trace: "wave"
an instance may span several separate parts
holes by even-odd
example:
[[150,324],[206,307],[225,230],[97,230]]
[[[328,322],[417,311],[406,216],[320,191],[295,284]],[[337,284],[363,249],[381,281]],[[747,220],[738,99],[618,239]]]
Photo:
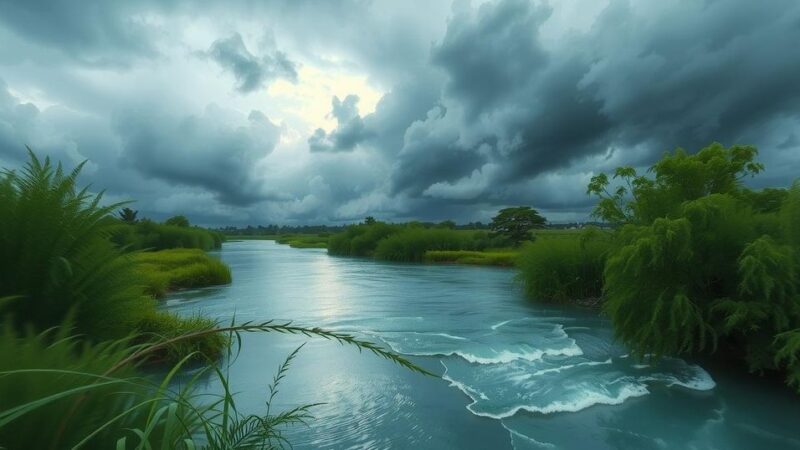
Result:
[[538,370],[530,375],[531,377],[540,376],[549,373],[560,373],[561,371],[571,369],[577,367],[589,366],[608,365],[612,364],[611,358],[604,361],[591,361],[580,363],[566,365],[554,368]]
[[472,397],[474,402],[466,407],[469,411],[476,415],[500,420],[513,416],[519,412],[524,411],[532,413],[549,414],[565,412],[577,412],[598,404],[609,405],[623,404],[627,399],[646,395],[650,392],[645,385],[629,384],[622,387],[620,391],[617,395],[612,395],[596,392],[588,392],[580,398],[570,401],[554,401],[544,406],[528,405],[515,405],[495,414],[481,411],[476,411],[474,407],[478,402]]
[[583,351],[574,343],[569,347],[557,349],[534,350],[525,352],[518,352],[507,350],[503,350],[492,356],[481,356],[461,350],[443,351],[413,351],[403,350],[398,348],[390,342],[385,341],[393,351],[411,356],[433,356],[446,357],[457,356],[471,363],[484,365],[495,364],[504,364],[520,360],[532,362],[541,360],[545,356],[579,356],[583,355]]

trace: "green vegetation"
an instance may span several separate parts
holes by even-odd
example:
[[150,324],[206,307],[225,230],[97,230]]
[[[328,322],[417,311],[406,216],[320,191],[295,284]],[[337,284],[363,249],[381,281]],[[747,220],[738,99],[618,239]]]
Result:
[[282,235],[275,238],[275,241],[280,244],[288,245],[293,248],[328,248],[329,233],[320,233],[318,234],[300,234]]
[[610,239],[598,230],[589,230],[579,234],[572,233],[568,238],[541,239],[524,246],[516,262],[520,271],[519,278],[527,295],[534,299],[558,302],[566,302],[578,300],[584,301],[601,297],[603,288],[602,277],[605,260],[611,246]]
[[145,292],[157,298],[163,297],[167,292],[178,289],[228,284],[231,282],[231,273],[229,268],[219,260],[198,249],[171,249],[154,252],[138,252],[133,255],[136,271],[146,284]]
[[100,206],[101,197],[76,188],[76,180],[81,166],[67,174],[59,165],[54,167],[47,158],[43,162],[31,155],[31,161],[20,173],[6,172],[0,183],[0,252],[0,297],[15,297],[3,305],[4,312],[12,317],[18,329],[30,324],[41,330],[60,325],[67,315],[73,315],[76,332],[105,337],[124,336],[134,328],[137,320],[150,308],[137,284],[132,259],[114,246],[107,238],[114,223],[108,216],[118,205]]
[[445,251],[430,250],[425,252],[424,261],[432,263],[446,263],[493,266],[510,267],[515,265],[519,254],[517,251],[471,251],[467,250]]
[[145,219],[132,224],[123,222],[119,222],[109,230],[112,242],[128,250],[160,250],[176,248],[194,248],[207,251],[220,248],[224,238],[221,233],[197,227],[190,227],[187,220],[185,225],[161,224]]
[[523,242],[533,240],[532,230],[536,228],[543,228],[547,222],[536,210],[526,206],[501,209],[496,216],[492,218],[490,225],[491,231],[497,235],[506,237],[515,246],[519,246]]
[[[267,411],[266,415],[245,415],[237,412],[236,399],[227,379],[227,368],[212,361],[196,370],[177,387],[171,387],[171,382],[186,365],[186,360],[177,363],[161,376],[143,376],[137,367],[170,346],[180,346],[182,340],[225,333],[224,341],[240,342],[238,334],[244,332],[272,332],[320,337],[356,347],[420,373],[430,374],[406,360],[371,343],[345,334],[295,326],[287,323],[263,322],[202,330],[153,343],[135,344],[126,339],[90,345],[66,333],[67,327],[36,335],[15,336],[7,326],[0,337],[0,446],[11,449],[23,448],[52,449],[73,448],[162,449],[266,449],[290,445],[281,434],[287,425],[307,423],[314,404],[303,405],[275,414],[271,410],[278,388],[299,348],[292,352],[278,368],[265,398]],[[209,377],[216,378],[224,389],[219,395],[201,394],[195,388]]]
[[407,227],[379,241],[374,251],[374,255],[377,259],[406,262],[423,262],[426,251],[433,250],[459,250],[469,248],[471,243],[466,235],[450,229],[442,228],[429,229],[412,227]]
[[[165,334],[165,324],[174,324],[176,330],[205,329],[209,323],[191,319],[182,324],[179,319],[156,310],[156,303],[145,293],[137,258],[152,258],[144,255],[126,254],[108,239],[120,224],[109,215],[120,205],[100,206],[101,196],[94,196],[75,186],[81,166],[68,174],[59,165],[53,166],[48,159],[41,161],[31,154],[31,160],[20,173],[6,172],[0,184],[0,239],[0,254],[4,255],[0,272],[0,309],[17,330],[43,330],[59,326],[69,317],[75,333],[86,335],[94,340],[120,338],[135,333]],[[208,349],[207,356],[219,356],[225,347],[218,342],[187,342],[187,346]]]
[[[611,318],[616,334],[638,357],[704,353],[746,362],[751,371],[778,370],[786,374],[788,382],[800,390],[800,181],[788,189],[749,190],[741,181],[764,170],[756,160],[757,150],[750,146],[725,147],[715,143],[691,155],[680,149],[666,155],[648,170],[648,175],[640,175],[631,167],[618,168],[612,178],[602,173],[591,180],[588,191],[599,199],[594,215],[616,226],[609,243],[600,235],[584,239],[580,246],[563,242],[535,249],[542,241],[528,247],[521,258],[521,276],[529,294],[538,299],[566,300],[597,292],[602,284],[605,298],[603,310]],[[573,275],[581,279],[577,291],[571,282]]]
[[[20,173],[6,172],[0,182],[0,310],[4,316],[0,324],[0,448],[32,448],[199,449],[246,449],[273,448],[287,444],[281,430],[287,425],[305,422],[313,405],[304,405],[273,415],[269,410],[296,350],[278,368],[266,398],[266,415],[239,414],[227,377],[227,367],[220,365],[220,357],[227,349],[228,363],[234,359],[230,343],[241,343],[241,332],[275,332],[320,337],[357,347],[421,373],[428,372],[372,343],[345,334],[275,322],[247,323],[225,327],[203,317],[184,318],[155,310],[155,300],[143,292],[143,278],[164,289],[201,283],[230,281],[230,272],[224,265],[195,248],[146,253],[124,253],[125,249],[110,239],[119,236],[120,221],[110,215],[119,205],[100,206],[102,198],[75,187],[80,167],[69,173],[31,154],[31,160]],[[199,394],[195,386],[215,376],[224,390],[218,395]],[[140,365],[157,361],[168,364],[162,375],[142,372]],[[204,363],[188,374],[184,369],[190,360]],[[180,372],[183,377],[177,388],[172,382]],[[122,212],[134,222],[136,214]],[[133,229],[144,223],[121,225]]]

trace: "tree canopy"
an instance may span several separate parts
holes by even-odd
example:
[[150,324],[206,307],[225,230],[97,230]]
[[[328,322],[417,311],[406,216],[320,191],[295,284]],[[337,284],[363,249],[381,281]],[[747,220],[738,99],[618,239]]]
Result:
[[537,228],[543,228],[547,221],[539,214],[537,210],[527,206],[520,206],[502,209],[498,212],[497,216],[493,217],[490,226],[493,233],[506,237],[516,245],[524,241],[532,239],[532,235],[531,230]]

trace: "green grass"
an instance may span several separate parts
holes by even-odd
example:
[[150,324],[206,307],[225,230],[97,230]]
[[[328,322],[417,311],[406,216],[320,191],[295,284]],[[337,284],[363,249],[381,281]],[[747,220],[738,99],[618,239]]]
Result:
[[528,296],[536,300],[560,302],[568,302],[601,297],[603,288],[603,271],[606,257],[610,247],[609,241],[602,235],[583,235],[572,233],[569,238],[563,237],[537,240],[524,246],[517,260],[519,271],[519,277]]
[[492,266],[510,267],[515,265],[520,252],[511,250],[503,251],[472,251],[466,250],[444,251],[430,250],[425,252],[424,261],[428,263],[447,263]]
[[285,235],[281,235],[274,240],[278,243],[288,245],[293,248],[327,248],[328,246],[329,235],[325,232],[320,234],[305,234]]
[[460,250],[470,247],[471,242],[465,234],[450,229],[420,228],[406,228],[379,241],[373,255],[378,259],[405,262],[423,262],[427,251],[434,250]]
[[[407,360],[374,344],[346,334],[268,321],[202,330],[143,344],[134,344],[131,338],[91,345],[70,335],[67,326],[44,333],[19,336],[11,332],[12,326],[0,327],[0,447],[11,449],[166,449],[187,450],[201,448],[210,450],[278,448],[291,447],[282,434],[287,426],[307,423],[316,404],[305,404],[279,412],[272,410],[278,389],[300,347],[294,351],[278,366],[265,394],[266,412],[262,415],[246,415],[238,411],[234,392],[227,375],[229,366],[212,361],[190,373],[184,371],[186,360],[174,364],[163,372],[146,375],[137,369],[140,363],[185,340],[221,333],[234,342],[241,342],[239,334],[245,332],[271,332],[329,339],[372,353],[413,371],[431,374]],[[222,388],[220,393],[202,393],[196,387],[209,382],[209,378],[217,381]],[[180,383],[175,382],[179,373],[183,373]]]
[[159,250],[177,248],[194,248],[209,251],[207,250],[219,249],[225,237],[220,233],[202,228],[161,224],[148,220],[143,220],[133,224],[119,223],[110,229],[112,241],[117,245],[128,250]]
[[229,268],[218,259],[198,249],[173,249],[154,252],[141,252],[133,255],[136,271],[140,276],[145,284],[147,293],[157,298],[161,298],[169,292],[178,289],[202,287],[227,284],[231,282],[231,273]]

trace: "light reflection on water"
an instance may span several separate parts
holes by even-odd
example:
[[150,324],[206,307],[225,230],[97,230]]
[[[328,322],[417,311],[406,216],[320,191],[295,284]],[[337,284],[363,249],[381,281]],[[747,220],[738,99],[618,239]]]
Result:
[[[187,314],[199,312],[225,320],[235,315],[238,320],[292,319],[297,323],[355,333],[389,346],[444,377],[440,379],[413,374],[376,357],[321,340],[311,340],[301,351],[280,391],[278,409],[321,401],[310,427],[293,428],[288,434],[296,448],[564,448],[588,449],[599,448],[800,448],[800,403],[785,389],[722,373],[710,375],[700,367],[672,358],[652,367],[629,359],[624,349],[613,343],[609,323],[589,310],[533,305],[523,299],[513,281],[513,271],[493,268],[392,264],[359,259],[329,257],[321,250],[298,250],[263,241],[227,243],[220,255],[233,269],[234,283],[230,286],[183,292],[169,297],[167,308]],[[263,412],[266,388],[282,358],[306,340],[296,337],[246,334],[241,355],[231,367],[231,380],[243,411]],[[219,389],[212,381],[204,388]]]

